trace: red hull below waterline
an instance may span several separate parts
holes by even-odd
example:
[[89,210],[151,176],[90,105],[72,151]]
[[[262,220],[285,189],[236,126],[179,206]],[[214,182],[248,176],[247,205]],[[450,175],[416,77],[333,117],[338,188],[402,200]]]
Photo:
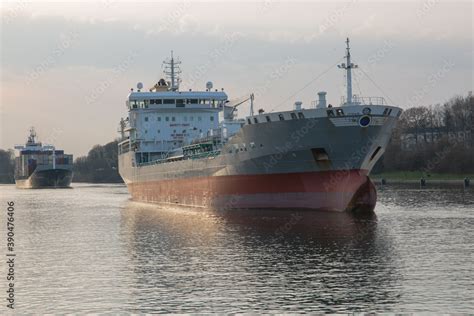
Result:
[[375,207],[376,199],[376,191],[365,170],[341,170],[335,171],[296,173],[224,176],[173,179],[135,183],[128,184],[133,200],[154,203],[161,203],[199,207],[226,209],[270,208],[295,208],[339,211],[354,210],[360,208],[371,210]]

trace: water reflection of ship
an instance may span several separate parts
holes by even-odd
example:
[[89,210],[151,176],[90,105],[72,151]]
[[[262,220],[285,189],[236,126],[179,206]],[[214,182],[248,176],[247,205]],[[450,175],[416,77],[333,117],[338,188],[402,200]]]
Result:
[[[158,306],[169,312],[212,311],[230,311],[228,304],[236,301],[243,305],[231,311],[262,310],[293,310],[276,306],[294,306],[295,310],[344,311],[344,306],[366,310],[376,310],[377,302],[383,300],[385,309],[398,301],[399,275],[393,248],[389,238],[380,233],[375,216],[361,218],[345,213],[331,213],[321,217],[310,212],[262,211],[235,214],[231,212],[204,212],[178,209],[170,210],[158,209],[154,206],[130,202],[125,208],[122,214],[123,229],[131,258],[131,265],[136,276],[137,302],[149,312],[156,311]],[[329,306],[340,306],[336,310]],[[217,295],[221,299],[211,299]]]

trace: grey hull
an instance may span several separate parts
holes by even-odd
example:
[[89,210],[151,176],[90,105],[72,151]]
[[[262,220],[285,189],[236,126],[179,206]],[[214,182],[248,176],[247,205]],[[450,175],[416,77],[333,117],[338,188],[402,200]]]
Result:
[[25,179],[16,179],[16,184],[18,188],[30,188],[34,189],[43,188],[65,188],[70,187],[71,181],[72,183],[73,174],[72,170],[62,169],[47,169],[33,172],[33,173],[29,178]]
[[[363,128],[356,126],[339,127],[331,126],[326,118],[276,122],[270,124],[253,125],[245,126],[222,150],[220,156],[163,163],[153,163],[137,166],[134,161],[135,152],[129,152],[119,155],[119,172],[126,183],[207,176],[216,176],[310,172],[361,169],[370,171],[383,153],[390,138],[391,131],[396,122],[396,118],[387,118],[386,125]],[[328,156],[328,160],[316,161],[312,149],[323,148]]]

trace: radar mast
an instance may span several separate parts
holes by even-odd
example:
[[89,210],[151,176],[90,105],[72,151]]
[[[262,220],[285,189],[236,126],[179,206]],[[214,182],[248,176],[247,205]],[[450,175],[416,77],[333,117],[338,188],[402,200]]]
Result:
[[30,135],[29,135],[27,140],[27,144],[36,144],[36,137],[37,135],[34,127],[31,127],[29,131],[30,131]]
[[341,63],[343,64],[338,65],[338,68],[345,69],[346,71],[346,77],[347,81],[346,86],[347,90],[346,103],[348,105],[352,104],[352,80],[351,69],[359,67],[351,62],[350,47],[349,42],[350,44],[349,38],[347,38],[346,43],[346,63]]
[[179,76],[182,72],[180,68],[181,61],[178,59],[175,60],[173,55],[173,51],[171,51],[171,58],[167,59],[163,63],[164,70],[163,71],[165,75],[166,75],[170,82],[170,90],[173,91],[177,91],[179,88],[180,78]]

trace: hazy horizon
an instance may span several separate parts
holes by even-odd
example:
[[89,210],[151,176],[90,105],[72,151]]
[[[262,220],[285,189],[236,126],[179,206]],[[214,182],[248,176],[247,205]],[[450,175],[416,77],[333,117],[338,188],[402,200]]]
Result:
[[[148,2],[134,3],[105,0],[96,2],[75,3],[9,2],[1,4],[1,108],[0,148],[7,149],[25,142],[29,127],[35,126],[40,139],[77,156],[86,154],[93,145],[106,143],[116,138],[119,119],[126,116],[125,100],[130,90],[139,80],[148,88],[162,77],[161,62],[173,51],[182,61],[182,89],[204,89],[206,81],[212,81],[217,89],[224,88],[230,99],[240,98],[252,92],[256,93],[256,108],[288,110],[298,99],[308,108],[319,91],[328,91],[328,102],[337,105],[345,92],[343,72],[335,66],[344,57],[345,37],[350,37],[354,61],[364,70],[355,76],[354,93],[369,96],[383,96],[391,103],[403,108],[441,103],[456,95],[466,95],[473,87],[473,2],[463,2],[428,0],[424,1],[372,2],[355,1],[311,2],[260,1],[256,2]],[[240,116],[247,115],[248,107],[240,109]]]

